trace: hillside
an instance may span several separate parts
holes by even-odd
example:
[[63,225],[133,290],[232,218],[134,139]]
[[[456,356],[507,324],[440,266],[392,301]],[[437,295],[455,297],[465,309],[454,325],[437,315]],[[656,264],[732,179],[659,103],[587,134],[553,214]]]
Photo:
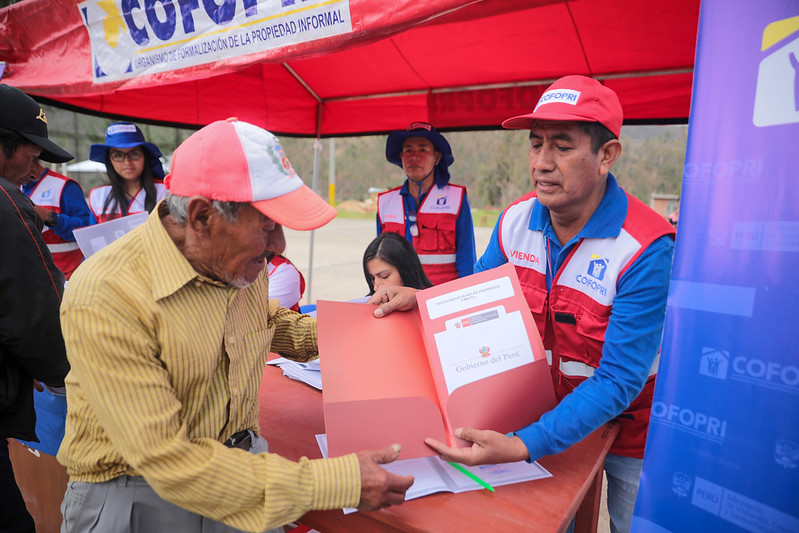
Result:
[[[445,134],[453,148],[455,162],[450,169],[453,182],[467,186],[472,208],[501,208],[530,189],[527,158],[528,140],[525,132],[516,130],[450,132]],[[679,195],[687,134],[687,126],[625,126],[622,130],[623,155],[612,171],[620,183],[631,193],[648,203],[653,192]],[[337,205],[350,200],[355,205],[369,198],[368,190],[373,187],[389,188],[400,184],[404,178],[401,169],[387,162],[384,155],[386,135],[337,138],[335,158],[336,179],[335,198]],[[51,137],[75,155],[77,161],[87,159],[90,144],[104,141],[104,129],[111,121],[107,119],[46,107]],[[300,175],[310,187],[313,178],[314,139],[281,137],[285,152]],[[141,125],[147,139],[159,146],[164,154],[168,154],[193,131],[157,126]],[[322,139],[317,190],[323,197],[328,198],[329,140]],[[105,176],[101,174],[71,175],[81,183],[85,191],[104,182]]]
[[[530,190],[527,154],[529,142],[525,131],[497,131],[451,132],[445,134],[455,154],[455,162],[450,168],[453,182],[467,186],[472,207],[500,208]],[[612,171],[624,188],[648,204],[651,193],[674,194],[679,195],[681,184],[687,134],[687,126],[625,126],[622,130],[623,155]],[[401,169],[385,161],[385,136],[366,136],[336,139],[336,201],[356,200],[361,201],[367,198],[370,187],[389,188],[400,184],[404,178]],[[313,139],[282,138],[287,155],[308,184],[313,170]],[[323,138],[318,189],[324,197],[328,192],[329,142]]]

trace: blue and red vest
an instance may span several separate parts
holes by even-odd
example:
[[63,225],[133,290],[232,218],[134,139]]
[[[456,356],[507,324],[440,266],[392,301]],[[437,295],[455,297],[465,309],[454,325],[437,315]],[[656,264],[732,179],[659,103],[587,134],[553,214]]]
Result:
[[[548,250],[544,232],[528,230],[533,207],[537,200],[533,192],[518,200],[507,209],[499,229],[499,242],[508,261],[514,264],[524,293],[546,348],[557,399],[561,399],[591,375],[600,364],[605,336],[619,279],[651,243],[665,235],[674,235],[674,228],[663,218],[637,199],[628,194],[628,211],[619,235],[611,238],[583,239],[572,249],[552,281],[551,290],[547,291],[546,278]],[[659,358],[658,354],[642,391],[619,417],[620,431],[609,453],[639,458],[643,455]]]
[[[423,200],[417,212],[418,237],[412,237],[412,244],[418,255],[423,268],[430,281],[435,285],[458,278],[458,272],[456,266],[456,225],[466,191],[464,186],[448,184],[440,188],[434,185]],[[406,219],[403,199],[400,193],[400,186],[378,195],[378,218],[382,230],[406,236]]]
[[[50,228],[45,225],[42,231],[42,237],[52,255],[55,264],[64,274],[66,281],[70,278],[71,274],[83,260],[83,255],[76,241],[68,241],[63,239]],[[64,188],[67,182],[74,181],[67,177],[52,171],[48,170],[30,193],[29,197],[34,204],[55,212],[61,214],[61,199]]]

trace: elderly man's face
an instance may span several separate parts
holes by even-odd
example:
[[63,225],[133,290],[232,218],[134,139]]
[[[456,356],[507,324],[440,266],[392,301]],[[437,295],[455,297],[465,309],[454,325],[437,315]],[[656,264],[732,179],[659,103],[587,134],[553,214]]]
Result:
[[4,151],[0,149],[0,175],[12,183],[21,187],[32,180],[31,170],[35,162],[38,163],[38,158],[41,152],[41,148],[33,144],[21,144],[10,158],[6,157]]
[[229,222],[219,219],[211,236],[211,253],[210,264],[215,278],[237,288],[243,288],[254,282],[267,263],[267,255],[271,252],[281,254],[285,249],[285,240],[282,227],[250,205],[246,205],[239,212],[237,222]]

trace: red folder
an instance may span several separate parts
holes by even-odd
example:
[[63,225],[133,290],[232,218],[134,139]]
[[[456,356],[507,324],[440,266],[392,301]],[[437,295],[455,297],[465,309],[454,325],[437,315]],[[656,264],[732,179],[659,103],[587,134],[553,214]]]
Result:
[[324,414],[330,457],[400,442],[403,458],[436,455],[423,441],[426,436],[457,446],[469,445],[451,434],[456,427],[470,427],[507,432],[529,425],[556,404],[544,349],[512,265],[505,266],[449,282],[417,293],[420,309],[409,312],[396,312],[379,319],[373,317],[374,306],[354,303],[319,301],[317,310],[320,360],[322,372]]

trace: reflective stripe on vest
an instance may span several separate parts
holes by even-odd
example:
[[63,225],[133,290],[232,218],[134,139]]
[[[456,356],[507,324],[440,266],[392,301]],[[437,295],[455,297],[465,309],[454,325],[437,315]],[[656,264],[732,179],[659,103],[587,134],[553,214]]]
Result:
[[456,259],[456,254],[418,254],[419,259],[421,264],[445,264],[454,263]]
[[[595,369],[589,365],[578,361],[565,361],[561,360],[559,364],[559,369],[562,374],[569,377],[576,377],[589,378],[594,375]],[[648,376],[649,377],[656,375],[658,370],[659,364],[660,354],[658,353],[649,371]],[[552,363],[552,350],[546,350],[546,355],[548,363],[551,367]]]
[[62,243],[48,243],[47,246],[49,250],[52,254],[58,253],[62,253],[77,250],[79,250],[79,245],[75,242],[64,242]]

